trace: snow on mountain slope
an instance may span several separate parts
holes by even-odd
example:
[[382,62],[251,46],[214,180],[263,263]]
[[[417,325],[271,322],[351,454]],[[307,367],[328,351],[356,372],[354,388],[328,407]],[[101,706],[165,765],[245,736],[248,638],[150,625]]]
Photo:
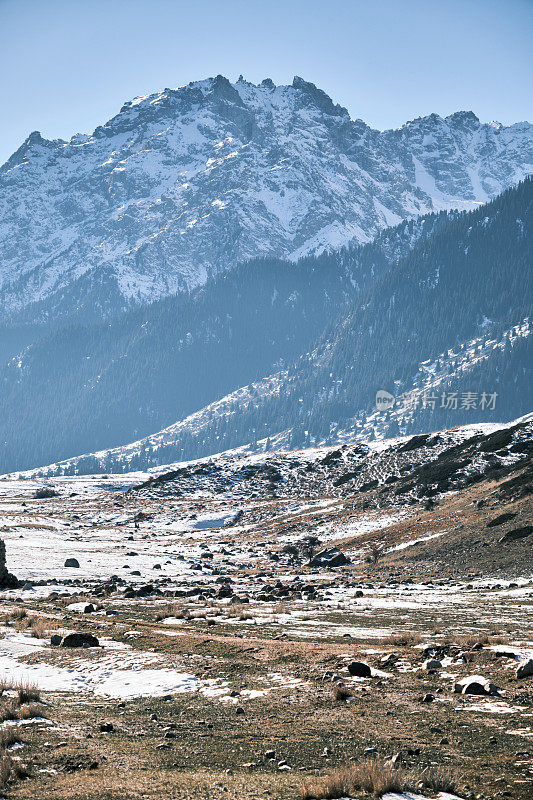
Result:
[[[529,338],[532,331],[529,319],[525,319],[496,338],[490,335],[480,336],[466,342],[462,346],[440,354],[434,359],[419,365],[419,370],[413,377],[411,386],[396,399],[393,407],[387,412],[371,409],[364,410],[336,427],[327,440],[313,441],[313,447],[325,447],[327,443],[336,445],[357,441],[385,440],[393,427],[403,434],[411,426],[416,429],[416,417],[422,409],[438,406],[442,396],[447,395],[448,383],[470,373],[482,364],[489,363],[494,354],[514,345],[517,341]],[[284,391],[290,380],[287,370],[281,370],[268,377],[240,388],[166,428],[127,445],[107,449],[18,473],[24,477],[83,473],[88,467],[90,471],[130,471],[138,468],[160,471],[159,466],[165,464],[167,452],[179,451],[185,435],[201,439],[217,421],[237,418],[254,405],[259,408],[269,398]],[[270,431],[270,436],[246,443],[223,453],[225,457],[271,451],[287,451],[291,449],[291,430]],[[481,410],[478,414],[479,428],[487,431],[508,425],[484,422]],[[462,401],[460,395],[456,403],[459,409]]]
[[275,86],[268,78],[257,86],[240,79],[234,84],[220,75],[176,90],[167,89],[126,103],[115,117],[89,135],[76,135],[69,141],[46,141],[35,131],[0,170],[0,308],[5,319],[33,304],[55,298],[98,314],[105,308],[152,300],[202,284],[208,276],[239,261],[266,254],[294,259],[354,242],[369,242],[379,231],[404,219],[435,210],[472,207],[491,198],[533,171],[533,126],[527,122],[505,127],[497,123],[481,124],[472,112],[459,112],[444,119],[435,114],[409,122],[397,130],[380,132],[355,119],[312,84],[295,77],[292,86]]

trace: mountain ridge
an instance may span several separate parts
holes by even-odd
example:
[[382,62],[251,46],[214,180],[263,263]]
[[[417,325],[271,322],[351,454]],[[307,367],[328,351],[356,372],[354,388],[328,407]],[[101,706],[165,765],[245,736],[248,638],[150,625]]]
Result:
[[89,135],[77,134],[69,140],[47,140],[34,131],[0,169],[0,304],[4,320],[13,321],[35,303],[41,320],[52,316],[73,285],[80,287],[73,305],[98,319],[133,305],[195,288],[210,276],[256,256],[279,257],[294,261],[307,255],[373,239],[378,232],[405,219],[433,211],[470,208],[493,197],[533,170],[533,126],[526,122],[508,126],[480,123],[474,112],[457,112],[444,118],[433,114],[413,120],[397,129],[380,132],[356,119],[313,84],[296,77],[291,86],[276,86],[268,79],[257,85],[240,78],[235,84],[220,76],[126,101],[117,115]]
[[[192,458],[270,439],[273,446],[297,447],[356,438],[410,433],[467,423],[474,418],[500,423],[531,411],[530,393],[533,296],[529,255],[533,206],[533,181],[531,177],[476,211],[434,215],[406,222],[379,235],[373,243],[292,263],[265,259],[247,264],[214,278],[188,298],[171,298],[125,314],[119,321],[56,333],[17,356],[0,374],[5,390],[0,400],[0,440],[5,439],[0,465],[5,470],[61,461],[76,454],[106,450],[104,471],[120,471],[134,456],[139,466]],[[374,402],[377,389],[417,398],[417,412],[376,414]],[[461,404],[462,393],[497,393],[498,405],[474,412]],[[438,394],[437,408],[424,407],[424,393]],[[440,404],[443,394],[454,393],[460,404]],[[93,472],[95,465],[80,457],[72,460]],[[139,443],[133,454],[127,442]]]

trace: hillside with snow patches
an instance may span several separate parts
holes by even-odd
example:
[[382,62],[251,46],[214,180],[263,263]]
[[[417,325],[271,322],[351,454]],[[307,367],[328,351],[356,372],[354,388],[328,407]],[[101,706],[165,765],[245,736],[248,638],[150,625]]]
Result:
[[397,130],[377,131],[351,115],[314,85],[296,77],[291,86],[275,86],[269,78],[257,86],[241,78],[234,84],[219,75],[175,90],[167,89],[126,102],[117,115],[90,135],[77,134],[69,141],[44,139],[35,131],[0,169],[0,316],[3,320],[49,318],[68,309],[82,309],[91,318],[199,286],[210,276],[246,259],[268,255],[294,260],[354,242],[369,242],[378,232],[404,219],[443,209],[470,209],[494,197],[533,170],[533,126],[525,122],[507,126],[496,123],[482,124],[472,112],[458,112],[443,119],[435,114],[408,122]]
[[[315,259],[314,270],[305,260],[287,271],[285,263],[244,265],[201,289],[202,304],[193,304],[192,316],[202,319],[189,360],[173,359],[167,347],[158,357],[157,344],[173,317],[185,318],[185,307],[158,322],[145,346],[137,352],[136,327],[131,345],[119,348],[121,370],[116,377],[106,362],[83,359],[83,350],[76,346],[61,369],[61,352],[68,349],[59,339],[55,348],[34,346],[4,379],[17,387],[9,402],[1,403],[4,436],[11,439],[12,455],[0,462],[6,471],[49,464],[44,474],[73,474],[79,472],[121,472],[198,458],[228,450],[244,452],[305,447],[420,433],[476,422],[502,423],[531,412],[531,329],[533,290],[530,266],[533,182],[530,178],[474,212],[426,220],[429,228],[405,255],[392,264],[383,263],[368,288],[349,297],[346,279],[337,284],[331,278],[341,274],[339,257],[352,281],[366,263],[377,265],[385,247],[401,251],[405,236],[381,235],[379,249],[374,243],[354,252],[359,258],[349,264],[349,252]],[[126,425],[129,409],[143,401],[151,409],[161,393],[170,395],[171,378],[175,376],[174,410],[181,396],[202,380],[196,364],[210,376],[210,390],[180,403],[184,413],[165,412],[169,423],[139,432],[139,414]],[[57,454],[61,434],[64,457],[46,458],[54,449],[34,449],[45,432],[54,439]],[[113,326],[103,326],[109,335],[98,348],[109,357],[116,337]],[[375,408],[377,390],[385,390],[394,400],[392,407]],[[23,419],[34,420],[33,434],[14,439]],[[87,385],[86,363],[103,375],[101,382]],[[285,358],[295,330],[304,333],[309,319],[318,324],[294,340],[293,355]],[[121,439],[110,442],[108,425],[122,422]],[[84,366],[76,384],[65,377],[78,362]],[[135,366],[141,365],[139,389],[131,393]],[[55,400],[59,384],[66,396],[59,406]],[[217,325],[218,317],[231,322],[228,330]],[[82,426],[86,427],[84,439],[73,440]],[[260,355],[263,371],[252,375]],[[330,316],[336,303],[343,307],[338,316]],[[264,318],[248,311],[263,308]],[[232,372],[234,362],[246,369]],[[254,347],[268,345],[266,354]],[[174,329],[170,341],[180,339]],[[39,377],[46,364],[45,380]]]
[[[314,447],[336,446],[352,442],[385,441],[393,428],[401,435],[411,430],[419,430],[416,423],[421,411],[440,405],[442,396],[448,398],[449,379],[456,380],[458,375],[470,376],[499,352],[531,337],[531,323],[526,318],[522,323],[504,332],[500,339],[482,335],[453,350],[442,353],[435,359],[420,364],[409,391],[395,399],[394,405],[386,413],[376,408],[363,411],[337,425],[330,436],[308,442]],[[88,467],[94,472],[144,470],[156,473],[167,464],[166,455],[180,448],[184,435],[200,440],[218,420],[230,424],[232,418],[237,418],[255,404],[259,405],[280,393],[288,379],[288,372],[284,370],[235,391],[166,428],[127,445],[102,450],[20,473],[24,477],[78,474],[86,472]],[[291,428],[271,432],[270,436],[249,442],[222,453],[223,459],[255,453],[291,450]],[[500,424],[478,422],[479,428],[487,431],[506,427],[514,423]],[[458,411],[464,403],[461,393],[455,392],[457,399],[452,398]],[[472,400],[476,407],[481,400],[477,394]],[[470,431],[472,426],[463,426],[460,430]],[[488,395],[487,404],[494,402]]]

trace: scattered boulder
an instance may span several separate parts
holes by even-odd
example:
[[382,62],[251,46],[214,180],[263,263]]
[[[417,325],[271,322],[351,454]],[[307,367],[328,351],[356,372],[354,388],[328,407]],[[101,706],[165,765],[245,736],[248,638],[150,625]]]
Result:
[[363,662],[357,661],[352,661],[348,666],[348,670],[350,675],[354,677],[360,677],[362,678],[371,677],[371,669],[369,665]]
[[467,676],[454,684],[454,693],[477,695],[481,696],[492,695],[497,695],[498,691],[497,687],[487,679],[482,676],[475,676]]
[[516,517],[516,513],[509,512],[507,513],[501,514],[491,520],[487,524],[487,528],[498,526],[507,522],[511,520]]
[[516,677],[520,679],[533,676],[533,659],[528,659],[528,660],[521,662],[518,666],[516,670]]
[[99,727],[100,731],[100,732],[105,733],[113,732],[114,730],[114,725],[110,722],[104,722],[106,723],[101,723]]
[[75,558],[67,558],[64,563],[64,567],[69,568],[79,568],[80,566],[79,561]]
[[500,543],[506,543],[523,539],[530,536],[533,532],[533,525],[529,525],[522,527],[513,529],[509,531],[500,539]]
[[70,648],[80,648],[99,647],[99,640],[93,635],[86,632],[75,632],[68,634],[62,638],[60,646]]
[[335,548],[323,550],[316,554],[309,562],[309,566],[314,567],[320,567],[329,568],[347,565],[350,563],[350,559],[342,552]]
[[442,666],[442,663],[435,659],[430,658],[425,661],[422,666],[422,669],[429,671],[439,670]]
[[52,647],[53,646],[59,646],[61,643],[63,638],[61,634],[52,634],[50,642]]

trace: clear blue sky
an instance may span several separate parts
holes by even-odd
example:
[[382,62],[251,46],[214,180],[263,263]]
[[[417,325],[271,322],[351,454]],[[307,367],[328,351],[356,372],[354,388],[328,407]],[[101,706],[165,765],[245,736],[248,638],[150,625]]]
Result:
[[378,128],[396,127],[407,120],[433,112],[445,115],[457,110],[472,109],[483,121],[494,119],[507,123],[533,118],[531,83],[532,65],[533,0],[253,0],[4,0],[0,0],[0,163],[4,162],[33,129],[50,138],[68,138],[76,132],[90,132],[117,112],[125,99],[221,73],[234,81],[240,73],[255,83],[269,76],[278,84],[291,82],[294,73],[317,84],[355,116]]

